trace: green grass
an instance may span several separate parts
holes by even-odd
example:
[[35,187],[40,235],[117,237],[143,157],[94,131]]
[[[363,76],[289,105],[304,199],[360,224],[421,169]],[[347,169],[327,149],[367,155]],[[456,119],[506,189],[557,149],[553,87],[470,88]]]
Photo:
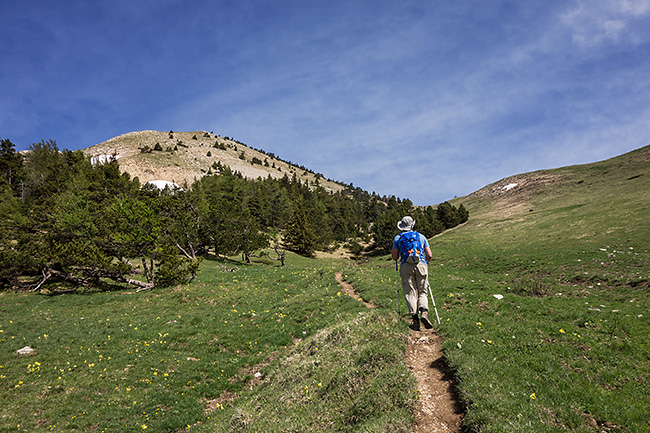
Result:
[[[372,315],[364,305],[342,294],[333,274],[343,263],[309,260],[291,255],[284,269],[271,264],[227,264],[240,267],[238,272],[221,272],[219,262],[206,261],[197,281],[190,285],[154,291],[97,293],[85,295],[44,296],[31,293],[0,293],[0,405],[0,431],[177,431],[189,428],[210,431],[250,418],[265,427],[271,420],[257,420],[248,397],[242,397],[214,412],[205,412],[209,402],[226,394],[268,394],[267,400],[275,402],[275,411],[292,414],[283,425],[273,421],[277,431],[291,431],[291,424],[313,418],[313,411],[328,411],[330,418],[323,417],[306,432],[319,430],[328,423],[340,427],[365,424],[391,425],[383,431],[406,431],[412,416],[414,383],[403,361],[402,323],[393,315]],[[256,372],[263,373],[264,383],[251,392],[248,384]],[[15,351],[27,345],[37,350],[31,356],[19,356]],[[386,406],[372,407],[371,402],[385,394]],[[365,361],[373,354],[380,354],[371,369]],[[382,343],[366,338],[372,328]],[[378,419],[394,412],[387,420]]]
[[[515,251],[495,262],[476,253],[464,259],[442,263],[435,280],[444,303],[444,316],[449,316],[441,330],[446,339],[443,350],[451,366],[456,369],[462,396],[469,408],[466,423],[479,431],[522,431],[533,426],[535,431],[590,431],[585,420],[592,419],[599,423],[621,426],[620,431],[648,431],[650,348],[646,337],[650,331],[648,319],[650,303],[647,288],[630,285],[639,270],[650,267],[650,255],[646,249],[635,256],[626,251],[618,255],[602,251],[594,245],[593,250],[580,255],[570,251],[546,250]],[[494,299],[493,294],[503,294],[503,300]]]
[[[451,247],[443,237],[432,241],[434,253],[444,257],[430,265],[430,279],[442,323],[435,329],[445,337],[443,350],[448,363],[455,372],[461,399],[468,409],[464,423],[469,432],[558,432],[562,431],[585,432],[601,431],[650,432],[650,342],[650,296],[647,289],[649,280],[638,277],[650,267],[650,252],[646,250],[619,250],[613,247],[603,251],[596,245],[585,251],[553,249],[510,250],[495,257],[493,250],[482,250],[470,245]],[[385,307],[397,310],[395,272],[391,262],[378,261],[366,268],[349,273],[348,277],[362,292],[362,296]],[[495,294],[504,295],[500,301]]]

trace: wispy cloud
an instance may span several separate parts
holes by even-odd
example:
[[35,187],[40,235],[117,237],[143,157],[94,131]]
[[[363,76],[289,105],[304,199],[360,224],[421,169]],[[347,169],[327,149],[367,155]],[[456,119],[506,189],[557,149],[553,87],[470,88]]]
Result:
[[586,47],[594,47],[606,43],[617,43],[623,40],[633,44],[647,42],[647,33],[638,30],[638,26],[648,26],[644,20],[650,13],[650,0],[619,0],[615,1],[605,0],[587,2],[581,1],[563,13],[560,17],[562,23],[569,31],[575,44]]

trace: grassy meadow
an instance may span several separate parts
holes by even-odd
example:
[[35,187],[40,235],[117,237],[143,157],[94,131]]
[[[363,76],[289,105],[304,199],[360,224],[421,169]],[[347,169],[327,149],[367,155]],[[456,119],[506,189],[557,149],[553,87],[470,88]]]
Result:
[[[408,330],[403,299],[398,302],[395,265],[386,255],[358,264],[345,260],[307,259],[289,254],[286,268],[263,260],[250,265],[204,261],[199,278],[189,285],[136,293],[127,291],[51,297],[32,293],[0,292],[0,431],[195,432],[410,432],[418,396],[417,385],[403,358]],[[434,329],[444,337],[443,349],[448,367],[455,374],[459,397],[467,409],[463,427],[468,432],[650,432],[650,228],[650,148],[645,149],[600,163],[521,175],[489,187],[495,194],[473,195],[458,200],[471,212],[469,222],[430,240],[435,260],[429,264],[430,280],[442,323]],[[342,293],[333,275],[340,271],[376,309],[371,309]],[[500,186],[513,183],[527,186],[504,193]],[[32,355],[15,354],[24,345],[36,349]],[[223,266],[239,269],[224,273]]]
[[[190,285],[144,292],[114,292],[50,297],[31,293],[0,292],[0,431],[96,431],[100,432],[249,431],[304,431],[351,431],[363,425],[381,425],[381,431],[408,431],[416,398],[414,380],[404,362],[403,325],[396,315],[370,312],[363,304],[343,294],[333,275],[348,262],[320,261],[289,255],[287,267],[278,267],[275,262],[246,265],[225,262],[226,273],[222,262],[204,261],[199,279]],[[36,349],[32,355],[19,355],[15,352],[26,345]],[[376,398],[384,398],[379,408]]]

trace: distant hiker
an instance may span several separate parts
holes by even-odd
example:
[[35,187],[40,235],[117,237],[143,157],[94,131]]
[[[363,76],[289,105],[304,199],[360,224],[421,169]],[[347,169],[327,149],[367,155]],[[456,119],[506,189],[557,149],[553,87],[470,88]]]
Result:
[[427,240],[425,236],[413,230],[415,222],[411,216],[405,216],[396,226],[403,232],[394,238],[392,250],[392,257],[394,261],[400,260],[400,274],[402,282],[402,286],[409,312],[413,320],[411,329],[420,330],[420,320],[427,329],[431,329],[432,325],[428,318],[428,301],[427,296],[428,262],[433,256]]

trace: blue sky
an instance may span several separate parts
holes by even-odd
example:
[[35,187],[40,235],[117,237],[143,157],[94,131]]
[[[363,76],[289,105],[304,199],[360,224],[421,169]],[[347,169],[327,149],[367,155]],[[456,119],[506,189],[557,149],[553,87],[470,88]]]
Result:
[[266,1],[250,0],[141,0],[83,1],[0,0],[0,138],[8,138],[21,150],[43,139],[55,139],[60,148],[82,149],[124,133],[148,129],[185,131],[204,130],[234,138],[337,180],[380,194],[409,198],[419,205],[433,204],[470,193],[504,177],[533,170],[594,162],[650,144],[650,0],[539,1],[283,0]]

